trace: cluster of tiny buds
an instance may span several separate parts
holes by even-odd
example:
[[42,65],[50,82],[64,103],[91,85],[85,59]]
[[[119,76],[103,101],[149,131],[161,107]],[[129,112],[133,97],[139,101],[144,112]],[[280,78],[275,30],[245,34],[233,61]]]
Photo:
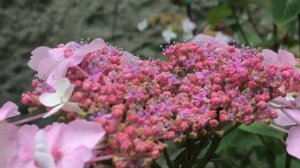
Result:
[[[133,164],[139,164],[146,167],[153,160],[157,159],[162,151],[167,145],[162,142],[170,140],[180,143],[188,132],[191,138],[212,132],[222,131],[222,123],[232,122],[237,123],[250,124],[257,120],[265,122],[277,117],[277,113],[268,106],[268,101],[276,97],[285,95],[287,91],[293,90],[297,80],[300,79],[300,74],[295,72],[291,66],[266,65],[262,56],[258,51],[246,48],[237,48],[233,46],[224,46],[209,42],[193,42],[179,43],[169,46],[163,53],[168,59],[167,61],[149,60],[140,60],[117,49],[109,46],[86,56],[79,66],[80,70],[74,67],[68,69],[67,77],[75,87],[70,101],[80,104],[85,117],[102,125],[106,132],[107,150],[113,151],[118,156],[114,159],[116,167],[121,168]],[[22,99],[23,104],[35,106],[42,106],[38,100],[39,95],[44,92],[53,92],[53,88],[49,87],[44,81],[33,80],[32,84],[34,91],[23,94]],[[74,114],[67,117],[70,121],[75,118]],[[82,71],[86,72],[89,77],[83,76]],[[70,55],[67,50],[65,55]],[[142,155],[144,160],[140,160]]]

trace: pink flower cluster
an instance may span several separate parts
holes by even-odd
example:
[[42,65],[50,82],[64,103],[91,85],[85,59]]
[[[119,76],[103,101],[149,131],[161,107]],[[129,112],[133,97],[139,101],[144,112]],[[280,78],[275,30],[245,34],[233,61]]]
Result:
[[[134,167],[148,167],[160,154],[167,146],[165,142],[170,140],[180,142],[188,135],[198,137],[204,134],[211,134],[221,130],[225,124],[230,123],[252,124],[255,120],[267,123],[272,119],[276,118],[278,114],[268,103],[275,98],[294,91],[299,91],[299,83],[300,75],[294,66],[293,60],[283,61],[279,64],[274,64],[274,59],[281,60],[267,53],[247,48],[237,48],[218,41],[211,37],[203,35],[199,35],[191,41],[170,46],[162,53],[167,57],[167,61],[155,60],[141,60],[129,53],[107,45],[101,39],[97,39],[88,44],[79,44],[72,42],[65,45],[61,44],[56,48],[40,47],[34,50],[29,66],[36,71],[38,79],[33,80],[32,85],[35,90],[23,94],[22,99],[23,104],[41,108],[47,110],[43,118],[55,115],[65,119],[71,125],[57,124],[45,127],[40,134],[35,127],[32,134],[38,134],[37,139],[43,152],[51,150],[53,164],[64,164],[60,150],[74,143],[74,138],[88,138],[81,140],[84,146],[88,149],[92,149],[103,135],[103,131],[98,130],[99,134],[94,142],[84,143],[91,140],[89,134],[94,129],[73,126],[77,119],[85,119],[104,128],[106,134],[100,148],[98,148],[95,157],[110,155],[114,156],[113,160],[117,168]],[[86,149],[77,149],[78,144],[74,144],[70,150],[78,150],[75,155],[65,157],[81,158],[81,165],[91,158],[91,153],[78,155]],[[57,135],[56,129],[67,130],[62,132],[68,132],[68,127],[84,131],[81,135]],[[52,143],[54,136],[62,138],[60,146],[54,148]],[[35,163],[43,164],[38,158],[32,159],[32,149],[28,149],[30,155],[29,160]],[[19,130],[19,132],[28,127],[23,126]],[[46,147],[45,140],[50,144]],[[28,144],[34,143],[29,140]]]

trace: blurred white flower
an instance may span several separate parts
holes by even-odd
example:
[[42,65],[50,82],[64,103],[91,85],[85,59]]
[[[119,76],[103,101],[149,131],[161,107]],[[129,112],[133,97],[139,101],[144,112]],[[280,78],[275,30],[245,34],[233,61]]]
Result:
[[216,39],[220,41],[226,42],[227,43],[232,42],[233,38],[219,31],[217,33],[216,31],[215,38]]
[[184,41],[185,40],[189,40],[193,38],[194,36],[192,32],[188,33],[184,33],[183,36]]
[[163,37],[165,41],[169,43],[171,40],[176,38],[177,36],[178,35],[169,28],[165,30],[162,32],[162,37]]
[[147,19],[143,19],[142,21],[138,23],[137,28],[138,30],[142,32],[143,31],[148,27],[148,23]]
[[182,26],[183,30],[185,33],[189,33],[194,32],[192,31],[196,28],[196,24],[193,22],[188,18],[184,19],[182,22]]
[[69,100],[71,97],[75,86],[70,83],[69,79],[65,78],[58,81],[56,86],[55,87],[55,92],[53,93],[44,93],[40,95],[39,99],[42,105],[49,107],[53,107],[43,118],[49,117],[50,116],[57,112],[61,109],[65,110],[65,111],[78,113],[82,110],[81,109],[78,104],[73,102],[69,102]]

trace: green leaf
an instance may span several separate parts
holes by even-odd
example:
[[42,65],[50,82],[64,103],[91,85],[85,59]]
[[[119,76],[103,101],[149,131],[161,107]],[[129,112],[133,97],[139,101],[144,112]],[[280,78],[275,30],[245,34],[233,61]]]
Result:
[[247,125],[243,125],[239,127],[239,129],[244,131],[256,134],[270,137],[280,139],[278,140],[282,140],[282,139],[284,135],[285,134],[269,127],[268,125],[262,124],[258,122],[256,122],[248,126]]
[[217,26],[215,25],[219,23],[219,22],[232,15],[232,9],[227,6],[221,6],[213,8],[207,12],[206,19],[212,26]]
[[[174,143],[170,141],[166,143],[168,146],[167,151],[170,157],[171,161],[175,160],[176,156],[177,156],[185,149],[183,148],[179,148],[178,145],[174,144]],[[166,160],[162,154],[161,154],[159,158],[156,160],[157,164],[161,166],[162,168],[167,167],[168,167],[167,164]]]
[[239,148],[247,146],[247,147],[256,146],[261,146],[262,144],[262,143],[258,137],[254,134],[249,133],[238,129],[235,130],[224,138],[218,148],[216,152],[217,153],[219,153],[229,148]]
[[298,0],[272,0],[271,3],[271,13],[274,20],[277,25],[282,26],[283,26],[294,20],[300,12],[300,1]]

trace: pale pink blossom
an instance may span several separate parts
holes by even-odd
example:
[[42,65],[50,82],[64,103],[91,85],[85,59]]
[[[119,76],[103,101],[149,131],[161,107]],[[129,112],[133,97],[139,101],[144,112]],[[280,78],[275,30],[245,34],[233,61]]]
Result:
[[300,139],[300,98],[299,94],[295,99],[291,93],[290,93],[285,97],[279,97],[271,101],[270,104],[277,112],[278,113],[278,117],[274,120],[277,125],[286,126],[292,126],[289,130],[288,136],[286,140],[286,148],[288,153],[293,156],[299,159],[300,159],[300,149],[299,145]]
[[18,106],[12,102],[9,101],[5,103],[0,109],[0,121],[5,120],[5,119],[19,115],[20,115],[20,112],[18,110]]
[[228,45],[226,41],[223,41],[219,39],[217,39],[211,36],[203,34],[198,34],[198,35],[194,37],[191,41],[201,43],[209,43],[222,47],[228,47]]
[[[6,165],[10,168],[19,168],[23,167],[32,168],[83,168],[86,162],[92,159],[93,155],[93,150],[95,147],[101,140],[105,134],[105,132],[99,124],[83,120],[76,120],[67,124],[60,124],[56,123],[48,126],[44,129],[40,129],[34,125],[26,125],[21,127],[18,132],[15,128],[12,132],[17,132],[18,137],[14,137],[12,138],[18,142],[11,141],[15,143],[11,147],[1,148],[10,149],[11,154],[4,154],[4,157],[0,157],[0,164]],[[0,136],[0,145],[8,145],[8,141],[3,142]],[[2,128],[0,124],[0,132]],[[13,158],[12,155],[16,155]]]
[[300,139],[300,126],[295,126],[291,128],[290,128],[288,136],[286,140],[286,144],[287,146],[286,148],[288,153],[293,156],[299,159],[300,159],[300,149],[299,145]]
[[35,161],[34,155],[35,145],[34,138],[39,130],[39,128],[35,125],[25,125],[21,127],[17,132],[18,137],[16,138],[17,140],[17,153],[13,158],[10,165],[11,168],[18,168],[22,167],[33,168],[37,168],[37,165],[34,164],[34,159]]
[[78,113],[81,112],[81,109],[78,104],[73,102],[69,102],[69,100],[71,97],[75,87],[73,84],[71,84],[68,78],[63,78],[58,81],[55,87],[55,92],[53,93],[44,93],[40,95],[39,100],[44,106],[49,107],[54,107],[43,117],[45,118],[50,116],[56,113],[61,109],[65,111]]
[[300,96],[297,96],[295,99],[292,94],[293,93],[288,93],[286,97],[279,97],[274,99],[270,102],[270,106],[274,108],[278,114],[278,117],[275,119],[274,120],[276,124],[283,126],[288,126],[295,125],[299,123],[300,123],[300,109],[299,111],[300,105]]
[[15,125],[7,123],[1,123],[0,126],[0,134],[1,132],[0,141],[0,150],[1,148],[0,155],[0,167],[3,168],[11,168],[11,166],[9,166],[12,160],[13,156],[15,156],[17,152],[17,129],[18,129]]
[[105,42],[99,38],[92,41],[90,44],[80,45],[74,42],[71,42],[61,47],[57,48],[49,48],[44,46],[36,48],[32,53],[31,59],[28,64],[33,70],[37,71],[37,76],[41,79],[46,80],[49,85],[54,86],[59,79],[64,78],[66,74],[69,67],[75,66],[81,63],[83,59],[87,54],[95,52],[101,49],[106,46]]
[[296,60],[293,54],[285,50],[279,49],[277,53],[273,51],[268,49],[264,49],[262,52],[263,56],[264,56],[264,60],[266,64],[270,64],[281,65],[281,66],[286,65],[290,65],[294,67],[296,64]]

